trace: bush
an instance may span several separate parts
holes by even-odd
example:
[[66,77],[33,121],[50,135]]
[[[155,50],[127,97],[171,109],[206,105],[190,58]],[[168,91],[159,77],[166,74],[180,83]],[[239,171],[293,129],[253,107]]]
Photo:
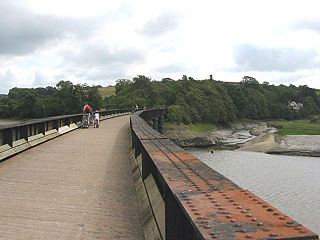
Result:
[[191,119],[189,115],[181,106],[177,105],[172,105],[168,107],[168,121],[172,122],[176,122],[178,123],[182,122],[185,124],[189,124],[191,123]]

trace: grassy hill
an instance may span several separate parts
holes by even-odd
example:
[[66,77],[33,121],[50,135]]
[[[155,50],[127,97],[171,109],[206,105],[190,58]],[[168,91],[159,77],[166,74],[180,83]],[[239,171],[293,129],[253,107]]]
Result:
[[101,98],[111,97],[109,96],[115,95],[115,87],[113,86],[109,86],[107,87],[103,87],[98,89],[99,94],[103,97]]

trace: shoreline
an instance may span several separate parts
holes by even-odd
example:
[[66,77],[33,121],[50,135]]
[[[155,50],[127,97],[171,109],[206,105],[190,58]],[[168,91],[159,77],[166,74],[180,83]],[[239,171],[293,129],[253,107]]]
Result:
[[219,128],[219,129],[202,133],[195,133],[190,131],[181,125],[175,129],[165,130],[165,135],[182,148],[203,148],[210,147],[222,149],[231,149],[235,151],[245,151],[260,152],[270,154],[316,157],[320,157],[320,135],[276,135],[276,128],[269,128],[265,122],[261,122],[257,123],[245,123],[235,124],[228,128]]

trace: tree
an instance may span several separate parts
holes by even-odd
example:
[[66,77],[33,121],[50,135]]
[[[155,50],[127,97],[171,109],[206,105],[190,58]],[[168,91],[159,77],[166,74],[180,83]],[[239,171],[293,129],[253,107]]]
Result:
[[132,81],[127,79],[118,79],[116,82],[115,88],[115,92],[116,94],[121,91],[125,88],[129,86],[131,83],[132,85]]
[[244,76],[240,82],[240,84],[245,85],[243,86],[257,88],[259,87],[259,83],[255,78],[248,76]]

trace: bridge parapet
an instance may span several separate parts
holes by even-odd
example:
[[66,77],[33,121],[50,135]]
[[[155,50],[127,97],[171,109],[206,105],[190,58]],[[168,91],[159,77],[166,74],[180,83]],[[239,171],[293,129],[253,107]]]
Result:
[[[8,157],[13,155],[46,141],[78,128],[81,125],[83,114],[73,114],[71,115],[66,115],[25,121],[21,123],[9,124],[0,127],[0,161]],[[113,116],[119,114],[131,112],[131,109],[116,109],[114,110],[101,111],[100,114],[102,120],[109,116]]]
[[155,220],[162,239],[184,239],[188,240],[211,239],[318,239],[317,235],[299,223],[284,214],[251,192],[240,187],[199,160],[176,145],[166,137],[153,129],[151,124],[145,123],[158,117],[166,112],[151,110],[154,112],[143,111],[131,117],[132,146],[140,169],[140,174],[143,182],[152,177],[164,203],[164,209],[162,218],[154,209]]

